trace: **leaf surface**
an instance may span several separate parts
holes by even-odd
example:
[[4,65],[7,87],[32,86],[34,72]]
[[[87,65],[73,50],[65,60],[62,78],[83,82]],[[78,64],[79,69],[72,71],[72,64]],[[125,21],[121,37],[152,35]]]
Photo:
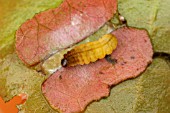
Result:
[[170,95],[169,90],[170,92],[170,87],[168,83],[170,82],[170,75],[169,77],[170,71],[170,63],[167,59],[163,57],[164,58],[158,57],[160,58],[155,58],[153,62],[142,75],[134,79],[126,81],[113,87],[112,89],[109,97],[93,103],[88,106],[85,113],[138,113],[142,112],[149,113],[153,113],[157,112],[162,113],[168,113],[170,110],[169,101],[170,103]]
[[170,6],[170,0],[139,0],[141,1],[133,0],[119,0],[118,7],[119,12],[126,18],[129,26],[133,26],[139,28],[143,28],[147,29],[150,35],[150,37],[152,41],[155,53],[156,52],[162,52],[170,54],[170,46],[169,48],[170,42],[170,17],[169,10],[168,10]]
[[[51,109],[44,98],[41,92],[41,85],[42,83],[46,78],[34,70],[28,68],[21,63],[16,54],[11,54],[9,55],[8,55],[3,59],[0,62],[0,80],[5,79],[5,81],[4,83],[0,83],[0,85],[4,85],[3,88],[6,92],[5,93],[7,94],[3,95],[0,95],[1,96],[7,101],[11,99],[12,99],[12,97],[20,93],[25,93],[28,95],[28,99],[25,104],[21,106],[21,110],[26,112],[27,113],[34,113],[32,112],[41,113],[51,113],[55,112]],[[2,93],[2,89],[0,92],[1,92],[0,94]]]
[[[32,82],[28,82],[31,87],[25,87],[24,92],[28,90],[29,96],[28,101],[20,108],[26,113],[55,113],[56,111],[52,110],[48,103],[44,99],[40,91],[40,86],[44,79],[38,76],[40,75],[34,72],[34,71],[29,69],[30,73],[35,73],[30,75],[25,73],[28,69],[16,58],[16,54],[8,55],[14,51],[15,33],[19,26],[28,19],[32,18],[35,14],[48,9],[57,7],[61,2],[61,0],[43,0],[39,1],[31,0],[27,1],[23,0],[0,0],[0,23],[1,27],[0,32],[0,82],[0,94],[5,100],[9,100],[18,92],[22,92],[23,89],[19,89],[16,84],[14,87],[11,83],[19,80],[23,80],[24,77],[28,76],[28,79]],[[86,112],[91,113],[111,113],[118,112],[122,113],[129,112],[145,112],[154,113],[157,111],[161,113],[167,113],[170,111],[169,102],[170,104],[169,97],[170,93],[169,89],[169,64],[166,62],[170,62],[161,57],[159,58],[155,58],[150,66],[144,74],[139,77],[135,79],[126,81],[120,84],[113,87],[109,97],[93,103],[87,108]],[[157,52],[164,52],[169,53],[169,26],[169,4],[169,0],[157,0],[153,1],[149,0],[141,0],[143,1],[135,0],[119,0],[119,11],[128,21],[128,25],[140,28],[144,28],[148,30],[150,34],[155,34],[151,36],[154,46],[154,50]],[[13,59],[17,60],[14,64],[15,69],[23,73],[13,73],[13,69],[9,68],[9,64],[15,60]],[[2,60],[7,60],[5,66],[3,66],[7,68],[2,68],[2,64]],[[153,22],[153,18],[155,14],[157,15],[156,21]],[[20,82],[19,86],[27,83]],[[33,82],[36,78],[37,83]],[[7,55],[4,59],[1,58]],[[14,74],[9,75],[9,69],[10,73]],[[106,33],[101,32],[102,35]],[[29,93],[30,89],[32,93]],[[154,12],[157,12],[157,8],[159,13]],[[156,31],[154,30],[156,26]]]

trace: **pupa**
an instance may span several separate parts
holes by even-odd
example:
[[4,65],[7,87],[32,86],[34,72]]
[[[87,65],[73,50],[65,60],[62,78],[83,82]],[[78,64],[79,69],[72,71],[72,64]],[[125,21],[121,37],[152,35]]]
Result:
[[90,42],[83,44],[79,45],[75,47],[72,50],[68,51],[65,55],[64,53],[64,58],[62,59],[61,64],[64,67],[68,66],[72,66],[88,64],[91,62],[94,62],[98,60],[99,59],[103,59],[106,55],[110,55],[113,51],[114,50],[116,49],[118,41],[117,41],[116,37],[112,34],[107,34],[103,36],[96,41]]

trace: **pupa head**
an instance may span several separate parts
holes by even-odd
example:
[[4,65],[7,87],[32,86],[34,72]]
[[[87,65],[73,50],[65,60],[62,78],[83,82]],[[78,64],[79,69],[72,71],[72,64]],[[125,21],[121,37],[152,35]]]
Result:
[[66,67],[67,65],[67,59],[63,58],[61,61],[61,63],[62,67]]

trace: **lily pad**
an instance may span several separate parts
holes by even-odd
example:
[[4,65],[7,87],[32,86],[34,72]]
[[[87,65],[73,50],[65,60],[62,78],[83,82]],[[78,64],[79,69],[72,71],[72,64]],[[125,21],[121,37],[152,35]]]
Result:
[[126,18],[129,26],[131,26],[139,28],[143,28],[147,29],[150,35],[150,37],[152,40],[153,45],[155,52],[162,52],[170,54],[170,17],[169,10],[168,10],[170,7],[170,0],[129,0],[119,0],[118,7],[119,12]]

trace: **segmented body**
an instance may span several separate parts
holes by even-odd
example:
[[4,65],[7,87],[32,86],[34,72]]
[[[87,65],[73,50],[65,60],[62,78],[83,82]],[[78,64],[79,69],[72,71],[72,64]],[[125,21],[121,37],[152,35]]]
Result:
[[96,60],[104,58],[105,56],[111,54],[113,51],[117,46],[117,40],[115,36],[111,34],[107,34],[105,35],[98,40],[93,42],[90,42],[77,46],[71,50],[72,51],[66,52],[68,53],[64,55],[64,58],[61,63],[63,67],[64,66],[71,66],[80,65],[89,64],[91,62],[95,62]]

